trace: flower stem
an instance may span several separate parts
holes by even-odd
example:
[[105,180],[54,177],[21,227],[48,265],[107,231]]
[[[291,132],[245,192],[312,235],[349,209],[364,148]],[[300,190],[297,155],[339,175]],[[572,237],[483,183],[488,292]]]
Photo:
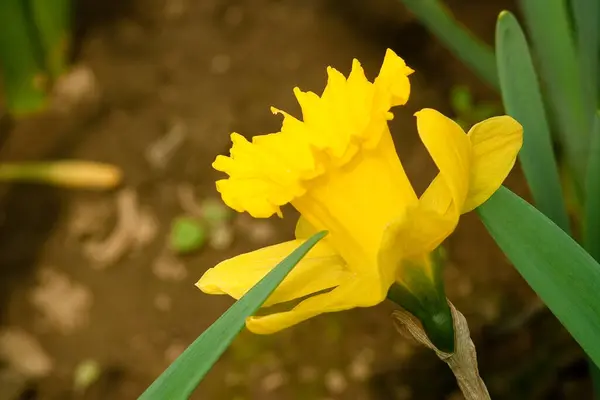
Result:
[[451,310],[445,298],[441,301],[437,301],[437,298],[429,299],[420,299],[403,286],[394,283],[387,294],[388,299],[408,311],[420,320],[424,330],[432,343],[439,349],[447,353],[453,353],[455,345],[454,331],[454,327]]
[[405,310],[396,311],[393,316],[395,319],[397,329],[402,334],[413,338],[420,343],[433,350],[439,358],[449,366],[455,376],[459,387],[464,396],[465,400],[490,400],[490,395],[483,380],[481,379],[478,368],[475,346],[471,339],[466,319],[454,306],[447,302],[451,308],[452,318],[454,323],[455,341],[455,350],[451,353],[445,352],[438,348],[429,338],[422,327],[413,315]]

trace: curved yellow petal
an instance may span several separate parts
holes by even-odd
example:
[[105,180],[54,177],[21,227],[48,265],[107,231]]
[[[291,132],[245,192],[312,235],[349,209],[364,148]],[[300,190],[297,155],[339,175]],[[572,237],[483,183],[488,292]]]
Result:
[[[396,272],[396,281],[404,286],[414,294],[421,294],[431,292],[432,289],[435,290],[436,279],[441,278],[436,275],[436,266],[432,259],[432,253],[425,253],[415,257],[403,259]],[[423,271],[425,276],[429,278],[430,282],[424,282],[414,278],[416,276],[421,277],[415,273],[417,269]]]
[[301,215],[298,220],[295,229],[295,239],[307,239],[318,232],[318,231],[305,217]]
[[387,49],[385,54],[383,63],[379,74],[375,80],[375,86],[379,89],[389,92],[390,97],[389,99],[390,103],[387,108],[394,106],[402,105],[406,104],[410,95],[410,83],[408,78],[414,71],[406,65],[405,61],[401,58],[391,49]]
[[420,137],[438,168],[440,175],[448,189],[456,206],[461,209],[468,192],[472,156],[471,144],[468,137],[457,123],[434,109],[424,109],[414,114],[417,118],[417,126]]
[[498,116],[483,121],[473,126],[468,134],[472,147],[472,163],[468,196],[462,208],[462,213],[469,212],[483,203],[498,189],[513,167],[523,142],[523,128],[517,121],[508,116]]
[[357,307],[366,307],[375,305],[381,302],[385,299],[385,294],[382,296],[373,296],[373,287],[380,284],[375,280],[370,281],[361,277],[360,280],[356,279],[349,280],[343,283],[331,291],[326,293],[319,294],[302,301],[291,310],[286,312],[276,313],[265,316],[257,316],[251,317],[246,320],[246,325],[249,330],[258,334],[271,334],[299,323],[320,314],[346,310]]
[[448,212],[441,214],[426,207],[423,202],[407,209],[405,215],[390,224],[384,232],[383,238],[378,257],[381,267],[386,269],[386,278],[393,277],[396,270],[404,259],[417,257],[429,253],[439,246],[454,230],[458,224],[459,216],[455,207],[450,207]]
[[[241,297],[281,261],[304,242],[302,240],[295,240],[267,247],[231,258],[206,271],[196,284],[199,289],[208,294],[227,294],[238,300]],[[316,292],[337,286],[351,274],[345,269],[345,263],[325,241],[320,241],[309,252],[294,268],[262,306],[267,306],[296,299]]]
[[442,176],[439,173],[433,180],[425,191],[421,196],[419,200],[420,205],[428,209],[442,215],[450,212],[450,207],[454,207],[452,195]]

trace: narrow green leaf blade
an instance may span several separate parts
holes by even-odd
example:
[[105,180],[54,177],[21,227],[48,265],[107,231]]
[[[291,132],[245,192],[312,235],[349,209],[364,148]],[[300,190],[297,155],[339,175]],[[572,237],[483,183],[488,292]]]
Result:
[[600,262],[600,111],[596,112],[591,139],[590,154],[586,179],[585,216],[585,225],[584,243],[587,250],[596,260]]
[[32,13],[32,18],[36,26],[40,44],[43,48],[45,68],[53,80],[57,79],[65,72],[67,65],[67,59],[71,41],[71,16],[73,3],[72,0],[26,0],[30,2],[30,6]]
[[48,78],[43,67],[42,55],[35,39],[35,28],[27,14],[26,2],[22,0],[2,0],[0,4],[0,73],[3,83],[8,108],[11,114],[19,116],[37,112],[43,109],[47,103],[46,86],[48,82]]
[[547,121],[538,80],[524,34],[514,15],[505,11],[499,15],[496,27],[496,57],[502,97],[506,112],[522,124],[524,129],[524,142],[519,157],[537,208],[552,220],[566,232],[570,232],[568,215],[566,211],[557,165],[553,150],[550,129]]
[[598,77],[599,71],[598,67],[599,59],[600,33],[600,1],[596,0],[571,0],[570,2],[575,21],[577,37],[577,50],[581,74],[584,84],[584,89],[586,113],[592,120],[597,104]]
[[519,272],[596,364],[600,364],[600,265],[567,234],[539,211],[506,188],[501,187],[489,200],[477,209],[479,215],[491,235]]
[[[590,156],[586,178],[585,196],[584,227],[584,246],[591,256],[600,263],[600,111],[597,111],[594,118],[590,149]],[[596,363],[590,363],[590,374],[592,378],[593,386],[597,399],[600,395],[600,369]]]
[[463,26],[461,26],[448,9],[438,0],[401,0],[403,3],[432,33],[462,61],[485,81],[493,87],[498,89],[498,80],[497,76],[493,50],[475,36]]
[[565,0],[521,0],[520,4],[524,14],[542,75],[559,131],[559,139],[565,148],[568,164],[572,170],[578,191],[582,190],[586,167],[589,141],[590,125],[591,121],[585,111],[583,89],[583,84],[581,77]]
[[327,232],[319,232],[311,237],[288,256],[232,306],[184,351],[153,383],[137,400],[182,400],[187,399],[196,387],[244,326],[246,318],[252,315],[263,303],[292,269],[308,252],[315,244],[325,236]]

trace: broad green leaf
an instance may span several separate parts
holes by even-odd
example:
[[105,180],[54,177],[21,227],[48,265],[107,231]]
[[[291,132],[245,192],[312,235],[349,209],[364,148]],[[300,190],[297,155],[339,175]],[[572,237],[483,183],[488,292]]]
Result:
[[557,165],[552,145],[550,129],[546,117],[538,80],[523,31],[516,19],[511,13],[505,11],[500,14],[496,28],[496,57],[502,97],[506,112],[522,124],[524,129],[524,142],[519,157],[537,208],[569,234],[569,220],[564,202]]
[[489,200],[477,209],[478,214],[493,238],[523,277],[596,364],[600,364],[600,265],[580,246],[567,234],[535,208],[506,188],[501,187]]
[[311,237],[282,261],[270,272],[231,307],[181,354],[154,382],[137,400],[182,400],[187,399],[213,365],[220,357],[244,326],[246,318],[253,315],[291,270],[308,252],[315,244],[325,236],[327,232],[319,232]]
[[22,0],[1,0],[0,5],[0,74],[9,112],[17,116],[40,111],[47,103],[46,89],[49,81],[43,66],[43,54],[36,39],[31,33],[36,31],[28,15],[27,2]]
[[[584,246],[593,258],[600,263],[600,111],[596,111],[595,115],[591,137],[590,154],[586,179],[585,195],[584,232]],[[596,399],[600,398],[600,369],[597,364],[590,362],[589,366]]]
[[438,0],[400,0],[432,33],[462,61],[484,80],[494,88],[498,88],[498,80],[497,76],[493,50],[470,32],[453,17],[450,11]]
[[577,50],[581,74],[584,84],[586,114],[592,119],[597,106],[598,75],[600,71],[598,68],[599,56],[598,52],[600,44],[600,1],[596,0],[570,0],[576,26],[577,42]]
[[577,56],[569,23],[566,0],[520,0],[520,4],[524,14],[542,75],[559,131],[559,139],[564,147],[569,165],[574,175],[576,187],[581,191],[585,174],[589,141],[590,122],[585,112],[583,88],[583,83],[581,79]]
[[590,155],[586,180],[585,213],[585,229],[584,240],[585,246],[588,251],[594,258],[600,262],[600,111],[595,114],[592,134],[591,138]]

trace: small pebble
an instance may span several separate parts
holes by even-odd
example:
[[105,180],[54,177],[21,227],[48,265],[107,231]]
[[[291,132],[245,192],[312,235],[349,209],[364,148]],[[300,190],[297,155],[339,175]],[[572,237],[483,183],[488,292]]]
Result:
[[365,381],[369,377],[371,370],[371,365],[373,362],[375,357],[375,353],[372,349],[368,348],[363,348],[356,356],[351,363],[349,367],[349,371],[350,377],[358,381]]
[[262,244],[266,243],[270,241],[274,238],[275,234],[275,230],[272,225],[272,224],[266,221],[256,221],[250,225],[250,232],[249,232],[251,240],[258,244]]
[[231,387],[238,386],[242,384],[244,380],[244,376],[242,374],[235,372],[228,371],[225,376],[224,379],[225,385]]
[[488,323],[496,321],[500,315],[500,307],[497,301],[493,298],[489,298],[485,299],[479,299],[479,305],[478,310],[479,312],[485,320]]
[[224,16],[224,20],[227,25],[231,27],[237,26],[242,22],[244,15],[244,9],[240,6],[231,6],[227,8]]
[[209,242],[210,247],[216,250],[221,251],[226,249],[230,247],[233,242],[234,237],[234,233],[232,228],[225,224],[221,224],[212,229],[210,233]]
[[211,61],[210,68],[211,73],[218,75],[224,74],[230,69],[231,65],[231,57],[224,54],[220,54],[213,57]]
[[32,335],[18,328],[7,328],[0,331],[0,358],[9,365],[16,371],[28,377],[35,378],[40,378],[48,375],[53,368],[53,362],[36,338]]
[[345,391],[348,385],[347,380],[341,371],[333,369],[327,372],[325,376],[325,385],[329,392],[336,394],[340,394]]
[[154,304],[156,308],[160,311],[166,312],[170,310],[172,306],[172,300],[170,296],[164,293],[161,293],[157,294],[154,300]]
[[404,360],[408,359],[414,352],[414,346],[409,343],[405,340],[404,340],[397,342],[393,345],[392,350],[395,356],[397,356],[399,359]]
[[298,378],[300,382],[305,383],[310,383],[315,381],[318,377],[318,371],[315,367],[309,366],[301,366],[298,372]]
[[186,349],[186,346],[182,343],[178,342],[174,342],[166,349],[165,354],[165,360],[170,364],[175,361],[180,354]]
[[408,386],[407,385],[403,385],[395,389],[395,399],[400,400],[408,400],[412,399],[413,395],[412,389]]
[[186,278],[188,274],[186,267],[183,263],[168,252],[165,252],[157,258],[152,266],[153,273],[160,279],[166,281],[180,281]]
[[164,11],[165,17],[172,20],[180,18],[184,15],[186,10],[186,6],[184,0],[167,0],[165,4]]
[[284,373],[280,371],[276,371],[269,374],[262,379],[261,384],[262,389],[266,392],[272,392],[282,387],[287,382],[288,378]]

